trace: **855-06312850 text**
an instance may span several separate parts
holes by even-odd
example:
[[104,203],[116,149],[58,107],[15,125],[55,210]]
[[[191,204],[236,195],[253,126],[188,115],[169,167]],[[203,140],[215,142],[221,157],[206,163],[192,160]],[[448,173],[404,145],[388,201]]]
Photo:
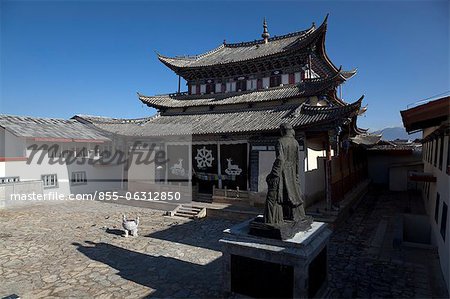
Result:
[[[162,191],[164,192],[152,191],[154,192],[148,191],[150,192],[126,192],[122,196],[127,200],[131,200],[164,201],[179,201],[181,198],[181,193],[172,191]],[[97,197],[98,200],[117,200],[120,196],[118,192],[98,192]]]

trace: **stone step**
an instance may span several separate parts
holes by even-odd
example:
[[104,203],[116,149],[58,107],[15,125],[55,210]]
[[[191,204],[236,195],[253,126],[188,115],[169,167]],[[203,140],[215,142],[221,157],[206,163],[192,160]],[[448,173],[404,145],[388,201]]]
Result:
[[194,211],[198,212],[203,209],[201,208],[203,207],[190,207],[182,205],[178,210],[185,211]]
[[184,212],[193,213],[197,213],[201,210],[196,210],[183,208],[179,208],[177,211]]
[[194,213],[186,212],[178,211],[173,215],[181,217],[186,217],[188,218],[193,217],[199,213]]
[[204,208],[199,206],[189,205],[184,204],[186,205],[180,205],[177,209],[174,215],[175,216],[187,218],[192,219],[194,218],[205,217]]

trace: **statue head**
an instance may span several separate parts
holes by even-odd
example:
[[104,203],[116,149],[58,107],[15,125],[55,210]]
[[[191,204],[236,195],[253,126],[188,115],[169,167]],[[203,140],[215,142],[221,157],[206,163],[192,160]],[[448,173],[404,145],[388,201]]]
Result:
[[292,125],[288,123],[282,123],[280,126],[281,135],[284,136],[293,136],[295,135],[295,131],[293,129]]

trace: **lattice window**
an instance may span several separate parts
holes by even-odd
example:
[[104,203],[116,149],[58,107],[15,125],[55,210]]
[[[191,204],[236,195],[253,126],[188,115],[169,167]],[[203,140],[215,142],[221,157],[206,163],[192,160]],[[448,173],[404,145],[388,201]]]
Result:
[[5,184],[19,182],[20,180],[21,179],[17,176],[18,177],[0,177],[0,184]]
[[85,171],[80,171],[76,172],[72,172],[71,179],[71,184],[74,185],[80,185],[87,184],[87,180],[86,173]]
[[41,175],[41,179],[43,182],[43,187],[47,189],[48,188],[57,188],[58,186],[57,174],[44,174],[46,175]]

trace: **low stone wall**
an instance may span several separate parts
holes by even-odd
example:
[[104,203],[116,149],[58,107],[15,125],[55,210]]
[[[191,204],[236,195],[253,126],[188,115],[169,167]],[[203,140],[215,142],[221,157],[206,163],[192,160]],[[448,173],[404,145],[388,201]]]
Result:
[[37,180],[35,181],[27,181],[10,183],[2,184],[0,186],[0,209],[14,206],[23,205],[28,203],[32,203],[34,201],[26,200],[11,200],[13,194],[17,194],[21,196],[34,193],[43,195],[43,188],[42,181]]

